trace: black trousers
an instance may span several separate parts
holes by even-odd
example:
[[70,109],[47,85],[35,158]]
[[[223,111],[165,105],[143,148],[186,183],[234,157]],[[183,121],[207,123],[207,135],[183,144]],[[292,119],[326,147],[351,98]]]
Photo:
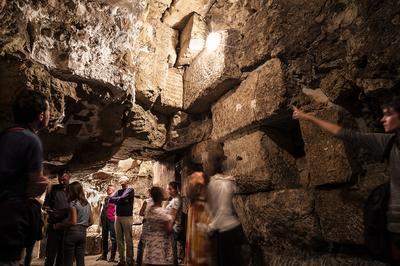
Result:
[[46,256],[44,264],[46,266],[53,266],[55,262],[56,264],[54,265],[59,266],[63,265],[63,255],[62,250],[63,248],[64,230],[55,230],[54,231],[52,223],[48,225],[47,233],[46,254]]
[[104,219],[102,222],[102,255],[105,259],[107,256],[109,243],[108,241],[110,236],[111,244],[111,258],[115,258],[117,247],[115,231],[114,223],[115,222],[108,219]]
[[242,227],[240,225],[228,231],[220,232],[216,233],[215,237],[217,242],[217,256],[218,266],[239,266],[243,265],[243,258],[242,249],[244,242],[245,244],[245,239]]
[[29,236],[32,230],[31,225],[30,227],[31,221],[29,215],[29,207],[27,199],[23,198],[6,198],[8,199],[0,198],[0,208],[4,216],[0,220],[0,261],[3,262],[20,260],[23,249],[27,246],[33,244]]

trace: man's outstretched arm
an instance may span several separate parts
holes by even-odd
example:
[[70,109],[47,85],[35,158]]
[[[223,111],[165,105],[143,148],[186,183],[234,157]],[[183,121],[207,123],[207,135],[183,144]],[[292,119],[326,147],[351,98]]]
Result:
[[342,127],[338,125],[328,121],[320,119],[316,117],[311,113],[305,113],[301,111],[297,108],[293,106],[293,119],[310,121],[311,122],[318,126],[322,129],[336,136],[342,129]]
[[388,143],[392,136],[391,134],[373,133],[362,133],[354,131],[350,129],[345,129],[338,125],[318,118],[310,113],[305,113],[301,111],[295,107],[293,107],[293,118],[299,120],[310,121],[324,130],[332,134],[338,138],[347,141],[351,141],[355,145],[366,148],[377,158],[381,159]]

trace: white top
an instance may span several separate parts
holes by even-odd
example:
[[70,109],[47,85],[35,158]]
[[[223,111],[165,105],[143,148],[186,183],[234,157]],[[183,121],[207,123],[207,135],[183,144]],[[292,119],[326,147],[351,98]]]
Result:
[[179,226],[181,221],[182,203],[181,197],[178,194],[177,196],[171,199],[168,203],[166,207],[166,209],[169,213],[171,209],[175,209],[176,211],[176,217],[175,221],[174,226]]
[[209,225],[209,230],[217,230],[220,232],[227,231],[236,227],[241,224],[235,212],[232,201],[234,193],[236,190],[236,186],[234,182],[234,178],[230,176],[226,176],[218,174],[211,177],[209,183],[207,187],[207,199],[211,214],[212,218],[211,222]]

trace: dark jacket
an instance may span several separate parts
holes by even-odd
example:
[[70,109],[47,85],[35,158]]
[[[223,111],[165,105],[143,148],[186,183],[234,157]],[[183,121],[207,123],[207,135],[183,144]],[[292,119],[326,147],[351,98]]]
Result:
[[129,187],[127,188],[118,190],[116,194],[110,198],[109,202],[112,203],[116,204],[116,216],[132,216],[133,214],[134,193],[134,189]]

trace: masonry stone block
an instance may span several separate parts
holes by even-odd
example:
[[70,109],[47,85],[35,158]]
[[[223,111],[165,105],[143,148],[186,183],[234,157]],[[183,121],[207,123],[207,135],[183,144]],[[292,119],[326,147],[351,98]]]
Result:
[[167,150],[171,150],[180,149],[186,147],[201,141],[209,138],[211,131],[212,125],[212,121],[208,116],[194,117],[181,111],[179,111],[173,115],[170,121],[170,127],[167,134],[167,141],[163,148]]
[[283,249],[291,249],[292,247],[311,246],[315,240],[319,238],[320,234],[314,214],[314,196],[312,191],[304,189],[291,189],[287,190],[280,190],[269,192],[258,193],[247,196],[236,196],[234,200],[234,206],[241,211],[237,212],[249,242],[254,245],[268,245]]
[[282,64],[279,59],[272,59],[252,72],[247,77],[234,92],[230,93],[223,97],[212,107],[213,121],[212,139],[223,139],[236,131],[244,129],[253,126],[258,123],[268,120],[273,121],[273,119],[279,118],[279,112],[287,107],[285,106],[286,100],[285,95],[287,91],[285,84],[285,76]]
[[[341,140],[337,139],[330,134],[324,131],[311,123],[307,121],[299,121],[304,142],[304,146],[310,179],[309,182],[310,185],[318,185],[344,183],[349,182],[354,173],[351,161],[356,152],[352,153],[346,149],[345,143]],[[332,106],[315,112],[315,115],[323,119],[337,123],[341,116],[343,110],[336,106]]]
[[184,79],[184,110],[193,113],[199,113],[209,109],[212,103],[229,90],[233,88],[239,83],[241,74],[237,65],[234,63],[235,59],[232,52],[237,48],[237,43],[241,38],[238,31],[230,30],[228,31],[220,32],[221,43],[215,50],[205,49],[199,54],[185,72]]
[[224,153],[226,157],[225,166],[225,173],[236,177],[236,181],[239,188],[239,193],[253,193],[259,191],[264,191],[279,187],[288,187],[293,186],[299,183],[299,175],[296,166],[296,162],[292,155],[281,148],[262,131],[257,131],[238,138],[225,141],[224,146]]
[[202,17],[195,13],[193,13],[184,28],[180,35],[180,48],[179,55],[177,61],[178,66],[190,64],[193,60],[205,46],[208,31],[207,26]]

